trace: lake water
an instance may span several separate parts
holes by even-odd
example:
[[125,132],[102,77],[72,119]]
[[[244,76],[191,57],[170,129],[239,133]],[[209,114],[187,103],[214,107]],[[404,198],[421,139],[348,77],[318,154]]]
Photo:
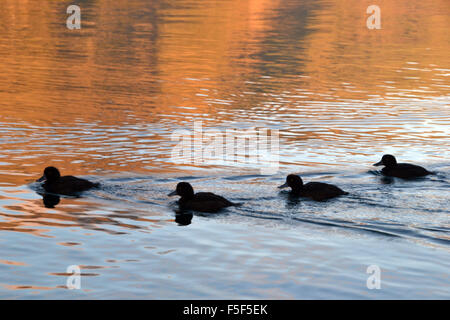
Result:
[[[450,7],[447,0],[377,1],[381,11],[381,29],[368,30],[366,9],[374,1],[242,0],[184,0],[76,1],[81,9],[81,30],[66,29],[66,9],[73,1],[45,1],[3,0],[0,9],[0,298],[114,299],[363,299],[450,298],[450,147]],[[191,134],[200,122],[204,131],[248,130],[255,128],[279,133],[279,149],[268,158],[279,166],[269,174],[262,172],[260,164],[249,163],[241,149],[235,161],[173,161],[174,133],[184,130]],[[35,182],[47,165],[57,166],[62,172],[101,182],[102,188],[85,193],[80,198],[64,197],[52,209],[44,206],[40,188]],[[197,191],[212,191],[244,205],[215,214],[176,215],[176,199],[167,197],[179,181],[189,181]],[[351,195],[324,202],[293,199],[277,189],[289,173],[299,173],[305,181],[333,182]],[[415,181],[387,180],[371,167],[385,153],[393,153],[401,161],[422,164],[437,174]],[[67,289],[71,265],[81,267],[81,290]],[[380,289],[367,289],[368,268],[373,265],[380,267]]]

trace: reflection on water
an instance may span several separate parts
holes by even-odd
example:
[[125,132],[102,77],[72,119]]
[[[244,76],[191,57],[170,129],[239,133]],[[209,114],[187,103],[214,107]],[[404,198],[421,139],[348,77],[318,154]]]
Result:
[[[81,1],[82,29],[69,31],[65,26],[67,1],[34,2],[5,0],[0,7],[0,239],[0,297],[79,298],[343,298],[448,297],[449,241],[448,199],[450,164],[449,140],[450,10],[447,0],[419,1],[380,1],[382,30],[367,30],[365,12],[371,1],[304,0],[148,1]],[[204,127],[224,131],[229,128],[263,127],[280,131],[280,172],[272,176],[260,176],[258,168],[237,164],[233,166],[174,165],[169,157],[175,144],[170,138],[175,129],[193,130],[193,120],[201,120]],[[214,216],[175,214],[176,204],[165,196],[181,180],[189,180],[197,191],[213,191],[246,205]],[[55,165],[67,174],[86,175],[102,182],[102,188],[77,198],[44,194],[34,182],[46,165]],[[289,172],[301,172],[305,182],[317,180],[339,184],[352,195],[321,204],[291,198],[275,189]],[[383,153],[393,153],[402,161],[411,160],[438,172],[437,176],[412,182],[388,181],[368,171]],[[386,276],[378,293],[365,288],[367,265],[378,264]],[[83,290],[66,290],[67,266],[81,265]]]
[[48,194],[44,194],[43,197],[43,203],[46,208],[53,208],[60,203],[60,196],[58,195]]

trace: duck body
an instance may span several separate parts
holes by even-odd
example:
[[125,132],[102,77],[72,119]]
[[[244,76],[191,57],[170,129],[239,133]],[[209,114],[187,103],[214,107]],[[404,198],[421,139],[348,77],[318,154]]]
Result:
[[179,201],[180,208],[184,209],[197,211],[204,212],[216,212],[226,207],[235,206],[235,204],[221,196],[208,192],[197,192],[192,198],[188,198],[182,197]]
[[298,193],[300,197],[301,196],[311,198],[318,201],[324,200],[336,197],[341,195],[345,195],[349,194],[338,187],[334,185],[325,183],[317,182],[309,182],[304,185]]
[[44,171],[44,175],[36,181],[45,181],[42,185],[46,192],[57,194],[68,195],[74,195],[80,192],[88,190],[99,186],[99,183],[94,183],[85,179],[78,178],[73,176],[61,176],[58,169],[51,167],[47,167]]
[[382,174],[387,176],[396,177],[404,179],[410,179],[414,178],[423,177],[433,173],[424,168],[420,166],[406,163],[397,163],[395,157],[391,155],[384,155],[381,161],[373,165],[378,166],[384,165],[384,167],[381,171]]
[[404,163],[400,163],[395,166],[391,167],[384,167],[381,171],[384,175],[389,176],[401,178],[405,179],[417,177],[422,177],[431,174],[431,172],[420,166],[411,164]]
[[93,188],[98,187],[99,183],[94,183],[90,181],[72,176],[64,176],[54,181],[48,182],[48,181],[43,184],[44,189],[48,192],[58,194],[69,195],[77,193],[88,190]]
[[291,187],[291,194],[297,196],[310,198],[316,201],[322,201],[343,195],[349,194],[338,187],[334,185],[320,182],[311,182],[304,184],[301,178],[297,175],[289,174],[286,179],[286,183],[280,186],[279,188]]
[[221,196],[215,194],[210,192],[202,192],[194,193],[192,186],[186,182],[180,182],[177,186],[175,191],[169,194],[169,196],[180,195],[181,197],[178,202],[179,206],[181,210],[192,210],[202,212],[212,213],[217,212],[224,208],[232,206],[236,206],[237,204],[230,201]]

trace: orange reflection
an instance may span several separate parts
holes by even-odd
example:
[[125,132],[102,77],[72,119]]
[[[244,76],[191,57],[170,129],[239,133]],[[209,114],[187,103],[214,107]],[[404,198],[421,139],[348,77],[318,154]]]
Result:
[[[0,180],[11,185],[19,185],[33,181],[47,164],[56,165],[69,174],[86,174],[98,171],[171,172],[179,170],[168,159],[171,150],[170,133],[179,126],[190,128],[191,120],[201,118],[205,126],[226,125],[234,121],[287,123],[288,143],[302,141],[345,142],[345,150],[371,147],[373,141],[402,139],[407,130],[401,122],[375,127],[376,121],[370,130],[353,130],[345,124],[337,126],[329,125],[337,119],[353,122],[383,113],[394,118],[413,112],[426,120],[412,136],[416,139],[438,141],[445,139],[447,120],[439,116],[428,118],[430,108],[443,113],[442,104],[433,103],[434,99],[447,97],[450,91],[448,76],[450,43],[448,34],[450,9],[446,0],[422,1],[379,1],[382,19],[382,30],[367,30],[365,9],[372,1],[281,1],[277,0],[177,1],[132,1],[122,2],[100,1],[82,5],[82,30],[70,31],[65,28],[65,3],[55,1],[43,2],[36,11],[35,2],[22,0],[4,0],[0,9],[2,38],[0,42],[0,128],[7,142],[0,141]],[[395,110],[385,103],[389,100],[413,102]],[[300,132],[297,123],[309,118],[314,125]],[[286,164],[293,160],[281,158]],[[371,99],[370,105],[361,105]],[[350,100],[350,106],[341,104]]]

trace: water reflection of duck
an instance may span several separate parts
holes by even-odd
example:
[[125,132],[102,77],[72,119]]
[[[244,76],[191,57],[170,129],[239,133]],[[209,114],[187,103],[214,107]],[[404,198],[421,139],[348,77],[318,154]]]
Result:
[[287,176],[286,181],[283,185],[279,186],[279,188],[291,187],[291,195],[311,198],[317,201],[321,201],[336,197],[342,195],[346,195],[349,193],[342,190],[336,186],[330,184],[319,182],[310,182],[304,185],[300,176],[292,174]]
[[178,202],[181,210],[191,210],[210,213],[212,212],[216,212],[224,208],[238,205],[221,196],[208,192],[202,192],[194,193],[193,187],[189,183],[185,182],[181,182],[176,185],[176,190],[170,193],[169,196],[177,195],[182,196]]
[[190,224],[193,218],[193,214],[191,213],[177,213],[175,217],[175,221],[178,225],[182,226],[186,226]]
[[412,178],[422,177],[433,173],[424,168],[417,165],[410,164],[404,163],[397,163],[396,159],[393,155],[385,154],[379,162],[374,164],[374,166],[379,166],[383,165],[385,167],[381,171],[384,175],[389,176],[401,178],[405,179]]
[[53,208],[57,205],[58,205],[60,201],[60,197],[58,195],[48,194],[44,194],[43,197],[43,203],[46,208]]
[[76,193],[91,189],[99,186],[99,184],[91,182],[87,180],[71,176],[61,176],[59,170],[53,166],[45,168],[43,176],[36,181],[40,182],[44,181],[43,186],[45,191],[57,194],[70,195],[76,194]]

